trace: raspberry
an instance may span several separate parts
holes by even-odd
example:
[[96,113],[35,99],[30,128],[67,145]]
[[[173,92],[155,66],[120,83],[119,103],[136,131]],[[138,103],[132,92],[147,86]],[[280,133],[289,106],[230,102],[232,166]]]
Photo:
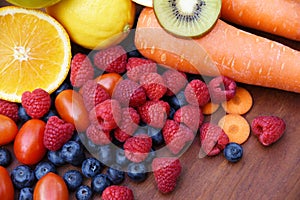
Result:
[[129,57],[127,64],[126,63],[126,68],[127,72],[126,73],[128,78],[132,80],[133,81],[137,82],[139,81],[141,76],[152,72],[157,72],[157,64],[151,60],[142,58],[131,57],[130,59]]
[[118,45],[114,46],[112,46],[106,49],[98,51],[94,56],[94,63],[96,67],[107,72],[123,73],[126,70],[127,56],[126,52],[122,46]]
[[159,158],[154,158],[152,162],[152,169],[154,173],[155,182],[156,182],[158,190],[163,193],[167,193],[172,192],[175,188],[177,184],[177,180],[179,179],[182,169],[182,167],[179,159],[171,157],[161,157]]
[[140,123],[140,117],[138,113],[134,108],[130,107],[125,107],[127,108],[122,108],[122,118],[119,124],[119,127],[114,130],[114,135],[117,140],[121,142],[125,142],[125,140],[132,136],[135,131],[138,127],[139,121]]
[[99,145],[105,145],[110,143],[111,142],[111,138],[110,133],[111,132],[103,130],[98,126],[94,124],[92,124],[87,128],[86,133],[87,138],[91,140],[94,144]]
[[179,91],[185,87],[188,82],[187,81],[185,73],[180,72],[176,70],[170,69],[169,69],[162,74],[164,75],[162,75],[168,89],[166,95],[171,96],[178,93]]
[[170,111],[170,107],[168,103],[162,100],[157,100],[159,101],[145,101],[147,102],[137,108],[138,112],[140,115],[142,121],[151,126],[157,128],[162,128],[164,125],[166,120],[169,115]]
[[188,128],[188,127],[173,120],[167,120],[162,130],[163,137],[167,147],[173,154],[177,154],[181,151],[182,151],[184,147],[194,139],[194,135],[191,129]]
[[151,100],[158,100],[166,93],[167,89],[164,80],[160,74],[156,73],[148,73],[144,75],[143,75],[141,79],[140,80],[140,84],[144,89],[146,93],[146,96]]
[[90,60],[89,57],[84,54],[80,53],[78,53],[74,55],[71,62],[70,77],[70,81],[73,87],[80,87],[88,80],[89,80],[93,79],[94,75],[94,69]]
[[104,87],[97,83],[97,82],[93,80],[88,80],[82,87],[82,95],[85,107],[89,111],[98,104],[108,99],[110,99],[110,95],[108,93],[104,88]]
[[0,99],[0,114],[4,115],[10,118],[16,122],[17,122],[19,118],[18,113],[18,104],[13,102],[8,101]]
[[209,91],[207,85],[202,81],[198,79],[194,79],[188,83],[184,91],[184,92],[187,102],[193,105],[202,107],[210,101]]
[[219,76],[214,78],[208,83],[208,87],[211,97],[211,101],[214,103],[220,103],[232,99],[235,95],[237,85],[236,85],[235,81],[225,76]]
[[32,118],[40,118],[44,116],[49,110],[51,106],[51,98],[49,94],[44,90],[40,88],[34,90],[31,92],[27,91],[23,93],[21,99],[21,103],[25,110],[28,115]]
[[251,128],[253,132],[258,138],[259,142],[265,146],[268,146],[277,141],[281,138],[285,131],[286,127],[284,120],[279,117],[275,116],[259,116],[255,118],[254,119],[251,124]]
[[146,101],[146,94],[144,89],[137,83],[128,79],[122,79],[115,87],[115,88],[114,92],[112,96],[113,98],[118,100],[122,106],[125,106],[136,107],[145,103]]
[[214,156],[220,153],[225,147],[229,142],[229,139],[225,132],[222,129],[222,128],[212,123],[208,122],[207,122],[203,124],[202,125],[200,129],[200,137],[201,147],[203,151],[203,152],[209,156]]
[[103,200],[134,200],[134,198],[133,193],[131,189],[125,186],[112,185],[112,186],[107,187],[103,192],[101,198]]
[[185,105],[178,109],[175,113],[173,119],[179,123],[183,123],[184,124],[192,130],[192,131],[197,132],[198,128],[200,127],[204,120],[204,116],[201,110],[198,106],[194,106],[189,104],[187,105]]
[[51,116],[48,120],[45,127],[44,135],[43,139],[44,145],[47,149],[51,151],[55,151],[61,148],[72,136],[75,129],[74,125],[65,121],[61,119],[56,116]]
[[121,107],[118,101],[117,101],[113,99],[108,99],[96,105],[89,113],[89,117],[90,121],[92,124],[99,125],[101,129],[105,131],[109,131],[115,128],[117,128],[117,124],[120,122],[121,118]]
[[151,149],[152,145],[152,139],[146,134],[142,133],[135,136],[128,138],[125,142],[123,146],[124,148],[125,155],[130,161],[138,163],[141,162],[146,159]]

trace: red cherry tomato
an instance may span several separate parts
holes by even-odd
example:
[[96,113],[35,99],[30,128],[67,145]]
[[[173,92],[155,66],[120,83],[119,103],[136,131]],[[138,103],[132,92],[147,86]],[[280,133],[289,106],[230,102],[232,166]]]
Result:
[[10,177],[9,172],[4,167],[0,166],[0,194],[1,200],[14,200],[14,189],[13,184]]
[[116,85],[119,81],[123,79],[121,75],[117,73],[107,73],[99,76],[95,79],[97,82],[98,83],[104,87],[110,95],[111,96],[112,96],[114,89]]
[[69,200],[69,194],[68,189],[63,179],[58,175],[54,173],[50,172],[49,172],[40,179],[38,181],[34,189],[33,198],[35,200]]
[[82,132],[86,130],[90,123],[89,120],[88,113],[84,105],[83,99],[81,95],[77,92],[73,90],[70,89],[62,91],[60,94],[59,93],[55,100],[55,106],[57,111],[61,118],[67,122],[71,123],[76,127],[77,131]]
[[31,165],[38,163],[45,155],[47,150],[46,149],[43,143],[43,138],[44,134],[45,126],[46,125],[44,121],[37,119],[30,119],[22,125],[15,139],[14,144],[14,154],[18,161],[24,164]]
[[5,145],[13,141],[15,138],[18,132],[18,128],[15,122],[10,118],[4,115],[0,114],[0,146]]

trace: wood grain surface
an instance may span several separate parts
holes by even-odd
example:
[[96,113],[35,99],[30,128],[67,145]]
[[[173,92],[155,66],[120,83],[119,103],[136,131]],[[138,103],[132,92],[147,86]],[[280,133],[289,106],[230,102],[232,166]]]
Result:
[[[276,143],[266,148],[260,144],[255,136],[251,134],[249,139],[243,144],[244,152],[243,158],[237,163],[233,164],[226,161],[222,154],[214,157],[209,157],[199,158],[198,154],[200,149],[199,135],[197,135],[190,148],[179,158],[183,165],[183,170],[176,189],[172,193],[165,195],[161,194],[157,189],[154,182],[154,176],[150,172],[146,181],[138,184],[131,181],[127,178],[122,185],[127,185],[132,189],[136,200],[165,199],[188,200],[231,199],[250,199],[257,200],[272,199],[280,200],[284,199],[293,200],[300,199],[300,113],[300,94],[273,89],[239,84],[248,89],[253,96],[254,102],[252,109],[244,116],[250,124],[257,115],[276,115],[283,118],[287,124],[287,128],[283,137]],[[285,44],[295,49],[300,50],[300,42],[296,42],[256,31],[247,29],[250,31]],[[67,170],[74,167],[68,165],[58,170],[61,175]],[[9,167],[9,171],[19,164],[16,160]],[[8,4],[1,0],[0,7]],[[94,196],[94,199],[100,199],[100,196]],[[71,199],[75,199],[74,194],[71,194]],[[86,184],[90,184],[89,180],[86,180]],[[12,150],[12,145],[7,146]]]

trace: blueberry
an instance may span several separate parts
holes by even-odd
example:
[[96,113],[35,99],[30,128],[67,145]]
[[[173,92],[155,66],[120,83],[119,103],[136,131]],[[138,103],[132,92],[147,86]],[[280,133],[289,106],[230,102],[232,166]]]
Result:
[[86,148],[89,152],[93,154],[98,152],[99,150],[99,145],[97,145],[90,140],[91,139],[86,139],[85,143],[84,143]]
[[7,148],[1,147],[0,148],[0,166],[2,166],[6,167],[10,165],[12,161],[12,157],[10,152]]
[[55,165],[52,163],[47,161],[43,161],[39,163],[36,166],[34,171],[36,179],[38,180],[48,173],[50,172],[57,173]]
[[181,107],[187,104],[187,102],[185,98],[184,91],[181,91],[179,92],[175,95],[171,96],[168,100],[169,103],[171,107],[172,107],[176,110],[177,110]]
[[147,168],[145,164],[143,163],[133,163],[133,162],[128,165],[128,169],[127,176],[133,181],[137,182],[141,182],[145,180],[146,180],[147,176]]
[[106,173],[107,173],[109,179],[112,183],[112,184],[116,185],[122,183],[124,181],[125,177],[125,172],[123,171],[122,170],[121,166],[117,165],[118,164],[115,164],[111,165],[108,169]]
[[81,173],[79,172],[81,171],[75,170],[70,170],[66,172],[65,172],[63,176],[63,180],[64,180],[69,190],[72,191],[76,190],[78,187],[82,185],[83,181],[83,177]]
[[26,188],[22,188],[20,191],[18,200],[32,200],[33,198],[33,188],[29,187],[24,187]]
[[81,170],[84,176],[88,178],[92,178],[93,177],[99,173],[100,173],[102,169],[102,165],[101,165],[100,161],[94,158],[90,157],[91,158],[86,158],[83,162],[81,168]]
[[170,112],[168,118],[169,119],[173,119],[174,117],[174,113],[175,115],[176,109],[174,107],[170,107]]
[[147,133],[147,126],[146,125],[144,126],[139,126],[134,133],[134,136],[141,134],[143,134]]
[[144,127],[147,126],[147,123],[142,120],[140,120],[139,125],[140,127]]
[[153,149],[151,149],[148,155],[144,161],[144,162],[148,164],[152,163],[153,160],[156,156],[156,151]]
[[129,161],[125,155],[125,153],[124,149],[120,148],[117,148],[115,154],[116,158],[115,156],[115,163],[121,166],[124,166],[128,165]]
[[23,123],[29,120],[30,119],[32,118],[26,113],[25,108],[21,105],[20,105],[18,110],[18,114],[20,122]]
[[86,139],[85,134],[81,133],[79,133],[75,131],[70,140],[74,141],[82,145],[85,141],[81,141],[84,140]]
[[25,165],[19,165],[12,170],[11,174],[11,178],[14,185],[17,189],[21,189],[25,187],[32,187],[35,182],[35,176],[33,171],[29,166]]
[[237,162],[242,158],[243,154],[243,150],[242,146],[236,143],[232,142],[230,143],[228,143],[225,148],[223,152],[226,159],[231,162]]
[[[66,81],[68,80],[68,76],[63,83],[52,93],[51,92],[50,98],[51,96],[51,107],[54,108],[55,108],[55,100],[58,95],[63,91],[67,89],[72,89],[72,84],[71,86],[70,82]],[[69,77],[69,74],[68,75]]]
[[187,74],[187,75],[188,82],[192,82],[190,81],[197,79],[203,80],[203,77],[201,75],[197,74]]
[[55,97],[63,91],[68,89],[72,89],[72,85],[68,82],[64,81],[51,95]]
[[84,151],[82,147],[78,142],[72,141],[71,140],[69,141],[63,145],[62,150],[62,151],[61,155],[64,160],[68,163],[72,165],[77,166],[81,165],[85,157]]
[[58,114],[56,110],[52,109],[51,108],[48,112],[48,113],[45,114],[42,118],[43,121],[46,122],[47,122],[50,117],[53,116],[58,116]]
[[62,157],[62,153],[60,148],[59,150],[55,151],[48,151],[47,156],[48,160],[54,164],[56,166],[62,166],[67,163],[66,162]]
[[99,174],[97,175],[92,178],[91,187],[93,192],[100,194],[102,194],[102,193],[105,189],[111,185],[111,181],[109,179],[107,174]]
[[77,200],[91,200],[92,198],[92,193],[93,195],[91,188],[89,186],[85,185],[82,185],[78,188],[77,189],[75,193],[75,196]]
[[99,146],[98,151],[99,149],[98,154],[98,160],[102,163],[107,166],[111,165],[114,161],[114,147],[112,145],[108,144],[108,145]]
[[159,146],[163,144],[164,143],[164,139],[162,134],[162,130],[160,129],[149,126],[147,131],[148,135],[152,138],[152,142],[153,146]]
[[112,143],[117,147],[122,147],[124,143],[125,142],[120,142],[119,140],[114,137],[112,137]]
[[130,57],[142,57],[142,56],[139,51],[135,49],[136,50],[134,50],[127,52],[127,56]]

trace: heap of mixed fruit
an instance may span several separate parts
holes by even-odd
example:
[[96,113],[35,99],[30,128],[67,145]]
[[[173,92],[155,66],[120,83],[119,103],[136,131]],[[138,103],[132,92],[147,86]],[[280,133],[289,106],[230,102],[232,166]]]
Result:
[[[242,144],[248,139],[251,129],[263,146],[268,146],[280,139],[286,128],[285,122],[277,116],[257,116],[250,125],[243,116],[251,109],[253,101],[250,93],[231,79],[223,76],[211,77],[184,73],[160,65],[143,57],[137,50],[126,51],[124,45],[120,44],[103,49],[83,53],[75,52],[72,58],[69,76],[57,90],[50,94],[40,88],[22,93],[21,104],[0,99],[0,194],[5,193],[7,199],[16,196],[20,199],[41,199],[54,194],[60,199],[69,199],[70,192],[75,193],[76,199],[87,200],[99,195],[104,199],[134,199],[134,194],[129,187],[121,185],[126,176],[133,182],[144,182],[149,173],[153,172],[158,190],[162,193],[168,193],[174,190],[182,169],[180,157],[197,137],[201,144],[199,156],[215,156],[223,152],[224,158],[231,162],[238,162],[243,156]],[[61,178],[58,172],[58,168],[66,165],[75,166],[65,172]],[[13,158],[17,158],[18,163],[9,174],[5,168],[12,164]],[[13,152],[7,147],[13,143]],[[91,179],[90,185],[85,184],[87,179]]]
[[[137,50],[126,52],[121,44],[87,54],[77,52],[72,58],[70,74],[63,84],[51,95],[39,88],[31,92],[24,92],[21,104],[9,102],[4,100],[0,100],[0,146],[0,165],[6,167],[11,164],[12,153],[20,164],[11,171],[12,190],[20,190],[19,199],[39,194],[53,180],[59,183],[51,191],[62,191],[67,199],[69,191],[74,191],[77,199],[91,199],[93,195],[102,195],[102,200],[114,196],[118,199],[133,199],[132,189],[120,185],[126,176],[133,181],[142,182],[147,178],[147,174],[153,171],[158,190],[164,194],[174,190],[182,168],[180,161],[180,156],[192,142],[196,136],[200,138],[202,155],[215,156],[223,151],[225,158],[231,162],[238,162],[244,153],[241,144],[246,141],[250,133],[250,127],[263,145],[267,146],[278,140],[286,130],[284,120],[274,116],[260,116],[254,119],[250,126],[242,115],[250,110],[252,103],[251,95],[247,90],[239,86],[232,80],[224,76],[208,77],[183,73],[159,65],[141,56]],[[81,170],[67,170],[62,178],[57,173],[57,168],[67,164],[81,168]],[[221,104],[226,113],[216,124],[211,114],[218,111]],[[13,141],[13,152],[9,151],[5,146]],[[91,185],[83,185],[84,179],[91,179]],[[9,189],[9,183],[4,188]]]

